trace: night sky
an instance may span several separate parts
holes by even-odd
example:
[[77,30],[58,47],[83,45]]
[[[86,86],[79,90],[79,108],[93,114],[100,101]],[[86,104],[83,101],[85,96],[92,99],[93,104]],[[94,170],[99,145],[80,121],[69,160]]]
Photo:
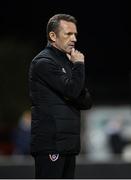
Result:
[[[78,40],[76,47],[86,55],[86,67],[87,83],[95,103],[108,103],[113,102],[130,103],[130,76],[131,66],[129,53],[130,49],[129,42],[129,5],[127,0],[120,1],[116,0],[109,1],[103,0],[99,1],[89,0],[80,1],[66,0],[56,0],[32,1],[11,1],[3,0],[0,5],[0,20],[1,24],[0,29],[0,71],[2,79],[2,89],[1,91],[2,97],[7,97],[6,102],[13,96],[14,99],[19,99],[22,108],[27,102],[28,105],[27,80],[28,66],[33,57],[45,47],[46,43],[46,25],[49,18],[56,13],[66,13],[75,16],[78,22]],[[15,57],[21,57],[15,61]],[[3,103],[5,102],[5,98],[3,98]]]

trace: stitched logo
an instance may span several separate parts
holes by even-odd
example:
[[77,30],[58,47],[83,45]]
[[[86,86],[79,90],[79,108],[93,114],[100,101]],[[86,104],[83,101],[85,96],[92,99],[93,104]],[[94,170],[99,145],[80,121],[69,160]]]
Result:
[[66,73],[65,69],[63,68],[62,67],[62,72]]
[[49,159],[50,157],[51,161],[55,161],[59,158],[59,154],[49,154]]

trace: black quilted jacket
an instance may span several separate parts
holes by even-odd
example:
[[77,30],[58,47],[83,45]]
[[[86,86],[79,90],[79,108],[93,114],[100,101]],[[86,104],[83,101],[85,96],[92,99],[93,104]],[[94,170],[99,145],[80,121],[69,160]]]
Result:
[[49,153],[72,154],[78,154],[80,150],[80,109],[89,109],[91,106],[91,102],[90,95],[86,89],[84,88],[85,84],[85,75],[84,64],[80,62],[72,63],[69,61],[65,53],[62,52],[48,44],[43,51],[40,52],[32,61],[30,66],[29,75],[29,87],[30,95],[32,106],[32,113],[31,136],[31,151],[32,155],[38,153]]

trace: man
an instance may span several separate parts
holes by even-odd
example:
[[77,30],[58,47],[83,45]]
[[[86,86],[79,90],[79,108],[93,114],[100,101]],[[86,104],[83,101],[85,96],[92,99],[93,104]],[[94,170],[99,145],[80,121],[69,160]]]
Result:
[[65,14],[57,14],[50,18],[47,25],[47,37],[48,43],[44,50],[39,53],[33,60],[31,63],[29,74],[30,90],[30,95],[32,103],[32,112],[31,135],[31,152],[35,160],[35,174],[36,178],[74,178],[75,166],[75,159],[76,155],[80,152],[80,109],[89,109],[91,106],[91,102],[90,95],[85,87],[85,80],[84,57],[82,53],[75,49],[76,38],[77,34],[76,22],[75,18],[69,15]]

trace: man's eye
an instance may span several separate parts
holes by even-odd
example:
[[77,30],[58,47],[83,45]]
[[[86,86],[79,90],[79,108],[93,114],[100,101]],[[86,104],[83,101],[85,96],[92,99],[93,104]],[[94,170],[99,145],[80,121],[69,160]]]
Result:
[[66,33],[66,35],[70,35],[69,36],[73,34],[71,33]]

